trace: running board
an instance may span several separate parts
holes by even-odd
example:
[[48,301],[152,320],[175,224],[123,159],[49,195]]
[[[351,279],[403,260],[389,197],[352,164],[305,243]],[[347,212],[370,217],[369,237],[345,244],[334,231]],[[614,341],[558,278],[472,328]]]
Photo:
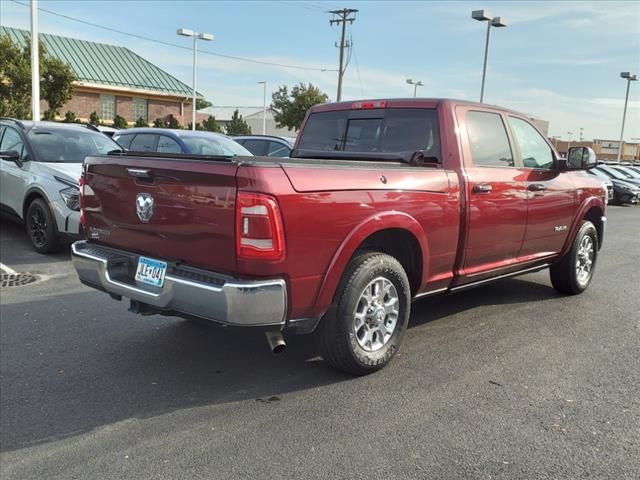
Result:
[[472,288],[496,281],[539,271],[548,268],[551,264],[547,263],[547,264],[540,265],[522,270],[519,270],[514,272],[508,273],[478,281],[465,284],[450,288],[448,292],[457,292]]

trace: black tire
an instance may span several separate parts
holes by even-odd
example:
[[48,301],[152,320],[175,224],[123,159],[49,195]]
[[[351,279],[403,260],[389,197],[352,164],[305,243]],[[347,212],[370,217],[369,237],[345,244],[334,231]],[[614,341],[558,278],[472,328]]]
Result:
[[30,203],[28,207],[25,219],[25,225],[27,234],[35,250],[39,253],[45,254],[55,252],[59,250],[61,246],[56,227],[55,221],[46,202],[42,198],[37,198]]
[[[365,375],[376,371],[387,365],[398,350],[410,316],[411,296],[409,283],[406,273],[400,263],[394,258],[385,254],[374,252],[357,254],[350,262],[343,275],[332,306],[320,323],[318,331],[318,337],[321,354],[325,361],[334,368],[356,375]],[[360,345],[359,334],[355,329],[356,323],[356,309],[361,307],[361,296],[369,285],[380,278],[394,286],[398,305],[397,314],[384,316],[382,323],[392,322],[395,317],[395,328],[383,345],[374,351],[368,351]],[[374,332],[369,343],[370,348],[374,338],[382,343],[380,333]]]
[[[574,295],[579,294],[586,290],[592,280],[596,265],[598,253],[598,237],[596,227],[589,221],[584,221],[577,233],[570,250],[560,261],[552,265],[550,269],[550,277],[553,287],[557,290],[562,293]],[[584,264],[584,255],[581,256],[580,252],[583,242],[589,243],[589,239],[585,240],[585,237],[589,237],[592,250],[592,255],[590,268],[587,276],[579,277],[579,265]]]

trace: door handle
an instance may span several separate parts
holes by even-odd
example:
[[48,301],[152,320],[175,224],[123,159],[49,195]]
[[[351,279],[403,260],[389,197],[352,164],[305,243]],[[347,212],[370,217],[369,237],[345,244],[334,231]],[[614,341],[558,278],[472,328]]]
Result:
[[472,191],[475,193],[490,193],[492,190],[492,186],[489,184],[475,184],[473,187]]
[[532,183],[528,185],[528,190],[531,191],[536,192],[540,192],[546,190],[547,187],[543,184],[539,183]]

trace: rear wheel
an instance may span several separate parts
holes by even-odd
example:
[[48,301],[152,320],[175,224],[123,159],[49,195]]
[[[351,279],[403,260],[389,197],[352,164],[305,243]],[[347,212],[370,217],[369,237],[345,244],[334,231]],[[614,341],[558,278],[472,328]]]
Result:
[[570,251],[557,263],[551,266],[550,271],[551,282],[555,289],[563,293],[572,294],[578,294],[583,292],[587,288],[591,281],[595,269],[598,251],[598,237],[596,227],[589,221],[584,221],[577,233]]
[[406,273],[398,261],[389,255],[378,253],[364,253],[356,256],[349,264],[340,283],[333,306],[322,320],[318,331],[321,353],[326,362],[335,368],[357,375],[363,375],[379,370],[389,363],[398,349],[410,315],[410,288]]
[[45,201],[41,198],[37,198],[30,203],[26,213],[25,224],[27,233],[35,250],[43,254],[55,252],[60,249],[60,243],[57,232],[54,219]]

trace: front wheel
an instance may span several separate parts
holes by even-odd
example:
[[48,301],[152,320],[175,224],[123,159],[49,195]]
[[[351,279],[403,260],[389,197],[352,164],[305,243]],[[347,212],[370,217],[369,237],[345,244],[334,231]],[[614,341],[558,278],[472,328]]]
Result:
[[60,244],[54,219],[45,201],[41,198],[37,198],[30,203],[26,213],[25,224],[27,233],[35,250],[39,253],[45,254],[55,252],[60,249]]
[[594,273],[598,252],[598,237],[596,227],[589,221],[584,221],[577,233],[570,251],[558,262],[550,267],[550,276],[552,284],[556,290],[563,293],[572,294],[578,294],[583,292],[587,288],[591,281]]
[[394,258],[388,255],[374,252],[360,254],[353,258],[346,269],[337,291],[334,303],[321,322],[318,333],[321,353],[326,362],[335,368],[357,375],[363,375],[379,370],[389,363],[398,349],[410,315],[410,287],[406,273],[400,263]]

